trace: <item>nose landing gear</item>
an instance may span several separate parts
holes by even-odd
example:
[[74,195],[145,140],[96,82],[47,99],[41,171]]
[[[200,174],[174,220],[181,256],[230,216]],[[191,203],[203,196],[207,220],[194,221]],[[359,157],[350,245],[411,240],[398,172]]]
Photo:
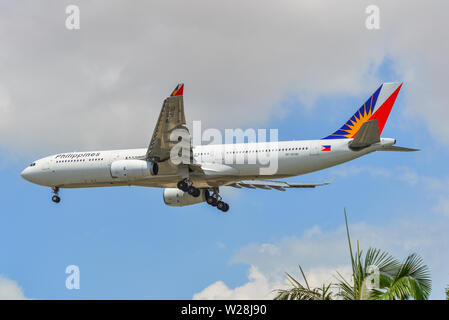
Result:
[[53,187],[52,190],[54,194],[52,197],[52,201],[56,203],[59,203],[61,199],[60,198],[58,194],[59,192],[59,187]]

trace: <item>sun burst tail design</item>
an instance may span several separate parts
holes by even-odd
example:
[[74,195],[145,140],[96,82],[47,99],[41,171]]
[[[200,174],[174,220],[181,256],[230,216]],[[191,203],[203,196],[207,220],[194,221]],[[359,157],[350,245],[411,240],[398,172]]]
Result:
[[342,127],[330,135],[322,139],[343,139],[354,138],[363,123],[369,120],[377,119],[379,124],[379,134],[381,134],[391,110],[402,85],[402,83],[383,83],[374,93],[355,113]]

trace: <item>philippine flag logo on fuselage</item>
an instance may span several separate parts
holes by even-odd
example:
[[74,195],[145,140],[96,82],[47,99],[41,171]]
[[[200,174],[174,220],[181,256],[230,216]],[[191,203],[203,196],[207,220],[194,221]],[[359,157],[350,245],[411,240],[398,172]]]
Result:
[[331,145],[322,145],[321,147],[321,151],[331,151]]

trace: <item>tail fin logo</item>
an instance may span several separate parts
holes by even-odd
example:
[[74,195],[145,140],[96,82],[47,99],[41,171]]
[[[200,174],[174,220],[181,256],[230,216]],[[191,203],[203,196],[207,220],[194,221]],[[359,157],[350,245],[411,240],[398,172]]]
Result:
[[369,120],[378,119],[379,123],[379,133],[380,135],[385,124],[392,107],[395,101],[402,84],[396,83],[385,83],[378,88],[374,93],[356,112],[342,127],[332,134],[322,139],[343,139],[354,138],[363,123]]

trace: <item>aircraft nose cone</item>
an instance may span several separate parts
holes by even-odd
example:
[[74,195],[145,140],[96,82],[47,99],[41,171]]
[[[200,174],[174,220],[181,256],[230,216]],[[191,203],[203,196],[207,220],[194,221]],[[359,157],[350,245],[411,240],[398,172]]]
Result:
[[25,168],[21,173],[22,178],[28,181],[33,182],[31,181],[32,177],[32,172],[31,168],[27,167],[29,168]]

